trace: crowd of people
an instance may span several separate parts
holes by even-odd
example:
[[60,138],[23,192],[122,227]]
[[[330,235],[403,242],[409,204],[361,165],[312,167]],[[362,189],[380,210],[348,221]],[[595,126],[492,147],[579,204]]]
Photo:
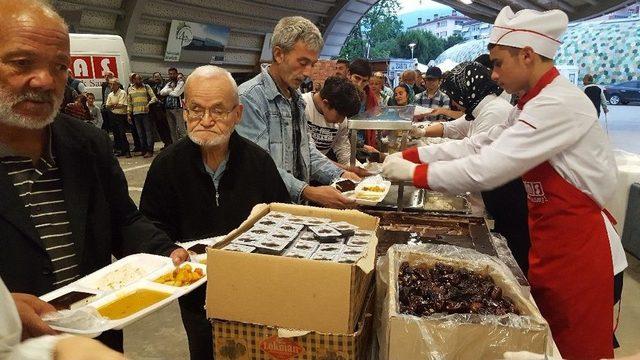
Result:
[[[275,202],[305,203],[332,208],[353,208],[356,202],[329,185],[338,178],[357,180],[370,174],[362,168],[350,166],[345,119],[384,105],[401,106],[416,104],[434,109],[427,117],[442,123],[413,131],[416,136],[448,137],[455,140],[435,146],[413,148],[387,156],[382,167],[385,178],[410,182],[418,187],[452,193],[479,191],[522,268],[528,270],[533,295],[548,322],[562,354],[570,358],[598,358],[613,355],[613,303],[621,288],[621,273],[627,265],[610,217],[601,209],[615,187],[615,162],[587,96],[559,75],[552,61],[568,19],[561,11],[538,12],[502,10],[490,42],[491,64],[464,62],[446,74],[433,66],[424,74],[406,71],[394,89],[387,87],[382,73],[374,73],[366,60],[338,61],[335,74],[324,81],[320,90],[302,94],[300,88],[310,76],[324,43],[318,27],[304,17],[285,17],[276,24],[271,39],[272,63],[240,87],[228,71],[210,64],[197,68],[186,78],[172,68],[166,83],[158,72],[145,82],[139,74],[131,74],[127,90],[111,73],[105,73],[102,108],[96,108],[94,96],[69,75],[69,34],[64,20],[48,6],[36,0],[25,0],[4,6],[0,18],[6,26],[6,40],[0,44],[0,208],[0,359],[121,359],[122,331],[106,331],[96,341],[57,334],[39,318],[54,308],[36,298],[108,265],[112,258],[141,252],[170,256],[176,265],[190,257],[176,242],[222,235],[241,225],[256,204]],[[212,331],[204,310],[203,287],[179,300],[192,359],[213,359]],[[156,130],[167,148],[154,157],[144,185],[139,208],[131,201],[123,171],[114,156],[132,156],[126,132],[129,127],[134,133],[134,153],[152,158]],[[375,154],[375,132],[366,132],[359,147]],[[521,96],[515,109],[504,98],[504,90]],[[113,141],[104,130],[113,132]]]

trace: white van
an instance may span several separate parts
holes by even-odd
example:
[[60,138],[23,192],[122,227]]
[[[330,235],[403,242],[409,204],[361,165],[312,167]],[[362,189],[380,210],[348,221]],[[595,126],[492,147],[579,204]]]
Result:
[[112,71],[122,84],[125,89],[127,88],[129,81],[128,77],[131,72],[129,57],[122,38],[117,35],[85,34],[72,34],[70,36],[70,47],[71,61],[70,68],[75,78],[82,81],[87,88],[87,92],[93,93],[96,98],[96,103],[101,104],[102,100],[101,85],[104,81],[103,71]]

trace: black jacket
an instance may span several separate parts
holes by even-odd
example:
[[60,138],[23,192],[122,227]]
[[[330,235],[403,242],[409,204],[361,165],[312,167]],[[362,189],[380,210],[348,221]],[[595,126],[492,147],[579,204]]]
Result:
[[[220,180],[219,188],[215,189],[211,176],[205,170],[199,146],[186,138],[167,148],[154,160],[148,172],[141,197],[140,208],[143,213],[175,241],[184,241],[226,234],[240,225],[248,216],[255,205],[260,203],[289,202],[290,196],[269,154],[261,148],[234,132],[231,137],[229,145],[229,158],[224,172]],[[216,205],[216,189],[219,197]]]
[[[62,175],[65,201],[77,253],[79,257],[81,275],[86,275],[111,263],[111,255],[118,257],[141,252],[169,255],[177,246],[162,232],[142,216],[129,196],[127,183],[123,172],[113,154],[109,138],[105,132],[83,122],[60,114],[52,124],[53,152]],[[4,166],[0,162],[0,274],[10,291],[41,295],[53,290],[54,277],[51,262],[26,209],[23,202],[18,196]]]
[[598,116],[599,117],[602,105],[601,100],[602,89],[596,85],[590,84],[585,87],[584,92],[594,105],[596,109]]

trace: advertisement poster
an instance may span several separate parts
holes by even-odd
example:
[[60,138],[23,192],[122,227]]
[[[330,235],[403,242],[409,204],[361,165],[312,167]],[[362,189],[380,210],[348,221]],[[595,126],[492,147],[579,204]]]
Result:
[[218,64],[224,62],[224,51],[228,41],[230,29],[226,27],[208,24],[203,24],[177,20],[173,20],[171,24],[164,60],[168,62],[176,62],[180,61],[184,62]]

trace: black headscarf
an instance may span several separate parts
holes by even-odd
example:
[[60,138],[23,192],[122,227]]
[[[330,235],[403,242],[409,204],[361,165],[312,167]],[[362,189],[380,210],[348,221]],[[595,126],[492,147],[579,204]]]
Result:
[[444,78],[440,88],[449,98],[464,107],[467,120],[473,120],[472,112],[483,99],[489,95],[499,95],[503,90],[491,79],[491,75],[488,69],[483,65],[477,62],[463,62],[447,73]]

